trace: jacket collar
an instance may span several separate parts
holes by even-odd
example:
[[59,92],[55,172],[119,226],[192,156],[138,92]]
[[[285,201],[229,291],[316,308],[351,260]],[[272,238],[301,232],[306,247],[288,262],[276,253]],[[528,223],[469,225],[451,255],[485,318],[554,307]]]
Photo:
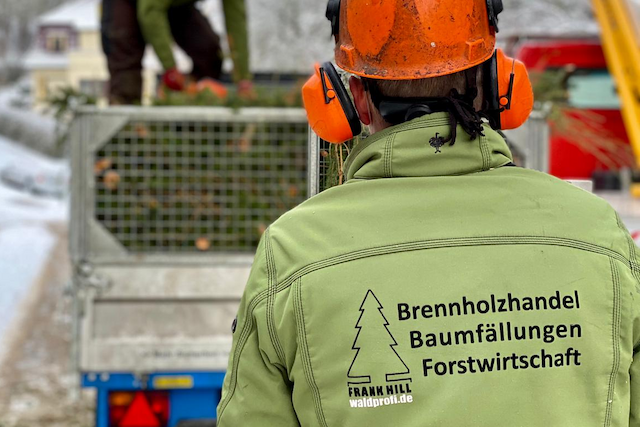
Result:
[[361,141],[354,149],[347,160],[345,167],[347,179],[369,179],[403,177],[426,177],[463,175],[485,171],[504,166],[512,162],[512,155],[503,137],[485,124],[484,136],[479,137],[472,141],[464,130],[459,127],[457,140],[454,146],[447,144],[440,148],[441,152],[436,154],[437,149],[429,144],[436,135],[446,138],[450,135],[449,113],[434,113],[387,129]]

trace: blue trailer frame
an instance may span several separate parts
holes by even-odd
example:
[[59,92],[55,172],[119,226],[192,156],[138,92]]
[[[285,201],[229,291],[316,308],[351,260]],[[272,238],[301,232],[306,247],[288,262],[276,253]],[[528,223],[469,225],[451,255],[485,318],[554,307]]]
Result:
[[[97,388],[96,415],[96,427],[109,427],[109,408],[108,401],[110,392],[119,391],[140,391],[157,390],[169,392],[170,412],[168,427],[175,427],[179,421],[194,419],[201,420],[217,419],[217,406],[220,398],[225,372],[157,372],[143,376],[130,373],[91,372],[82,374],[82,388]],[[164,380],[171,377],[182,378],[188,378],[192,380],[190,386],[178,388],[154,388],[155,379],[160,378]]]

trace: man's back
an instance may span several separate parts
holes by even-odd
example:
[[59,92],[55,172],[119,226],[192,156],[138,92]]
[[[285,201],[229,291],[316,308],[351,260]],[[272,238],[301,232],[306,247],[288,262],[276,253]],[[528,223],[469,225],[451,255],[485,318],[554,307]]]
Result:
[[428,142],[449,131],[446,114],[436,114],[389,129],[363,141],[349,159],[347,184],[321,194],[278,220],[264,236],[239,315],[231,364],[220,409],[220,425],[269,426],[301,425],[340,426],[383,425],[413,426],[472,425],[562,426],[567,425],[640,426],[640,363],[633,350],[640,342],[640,273],[635,248],[613,210],[602,200],[549,176],[509,166],[511,156],[503,139],[489,128],[477,141],[460,138],[454,146],[441,147],[441,153]]

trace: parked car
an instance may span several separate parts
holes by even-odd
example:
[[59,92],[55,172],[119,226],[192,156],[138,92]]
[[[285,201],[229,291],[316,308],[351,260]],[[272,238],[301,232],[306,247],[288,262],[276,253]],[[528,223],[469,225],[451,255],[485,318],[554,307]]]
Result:
[[39,173],[35,178],[31,189],[31,193],[38,196],[53,197],[53,198],[62,199],[66,192],[66,181],[63,175],[59,174]]
[[61,171],[42,171],[34,174],[29,168],[15,165],[10,165],[0,171],[0,181],[12,188],[38,196],[62,199],[67,192],[68,177]]
[[0,180],[8,186],[18,190],[25,191],[30,191],[33,187],[34,183],[34,179],[31,173],[24,169],[14,165],[6,167],[0,171]]

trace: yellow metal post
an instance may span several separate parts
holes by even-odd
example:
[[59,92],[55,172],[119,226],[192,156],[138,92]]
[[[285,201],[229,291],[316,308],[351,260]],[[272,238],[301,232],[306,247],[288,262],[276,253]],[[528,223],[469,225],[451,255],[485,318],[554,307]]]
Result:
[[626,128],[634,150],[637,166],[640,167],[640,32],[640,6],[631,3],[627,0],[593,0],[597,18],[600,24],[602,41],[609,68],[616,81],[622,104],[622,112]]

